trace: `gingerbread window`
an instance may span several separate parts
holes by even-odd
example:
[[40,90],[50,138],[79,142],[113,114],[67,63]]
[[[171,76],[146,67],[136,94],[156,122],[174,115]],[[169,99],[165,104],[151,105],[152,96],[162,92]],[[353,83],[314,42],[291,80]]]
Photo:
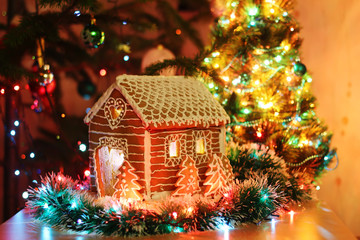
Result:
[[180,144],[178,140],[174,141],[173,141],[169,143],[169,154],[170,158],[174,158],[175,156],[175,158],[179,157],[180,148]]
[[209,155],[212,151],[211,146],[211,131],[207,130],[194,130],[192,136],[193,134],[193,158],[195,161],[196,165],[199,165],[205,163],[209,161]]
[[182,157],[186,155],[186,135],[182,134],[173,134],[175,135],[170,135],[165,138],[165,151],[166,155],[165,162],[165,166],[170,167],[176,166],[180,164],[181,160]]
[[195,150],[196,148],[196,154],[201,155],[206,153],[206,149],[205,142],[204,138],[198,138],[196,141],[196,145]]

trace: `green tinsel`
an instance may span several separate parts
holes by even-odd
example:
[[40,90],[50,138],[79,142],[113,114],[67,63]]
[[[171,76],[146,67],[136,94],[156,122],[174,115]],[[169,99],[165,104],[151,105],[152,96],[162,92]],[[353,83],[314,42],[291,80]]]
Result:
[[289,175],[284,159],[276,155],[274,151],[269,149],[265,145],[251,144],[240,146],[229,144],[228,156],[233,169],[236,180],[244,181],[245,179],[254,178],[258,176],[264,176],[268,182],[269,185],[273,186],[277,186],[276,192],[283,195],[287,202],[293,202],[298,203],[304,200],[310,199],[311,192],[313,188],[312,183],[312,178],[308,178],[305,171],[300,172],[294,171]]
[[138,236],[182,232],[211,230],[216,229],[225,224],[231,227],[246,223],[259,222],[284,206],[285,198],[278,191],[276,186],[270,186],[265,176],[252,178],[241,182],[237,181],[231,188],[226,190],[220,200],[209,199],[199,196],[185,199],[171,198],[164,202],[160,202],[155,209],[141,207],[141,203],[123,204],[109,197],[105,199],[99,200],[90,195],[87,191],[81,190],[79,183],[60,174],[50,174],[43,179],[40,186],[29,190],[29,199],[27,203],[28,208],[32,209],[35,218],[62,230],[70,230],[78,232],[93,233],[104,235],[131,236]]

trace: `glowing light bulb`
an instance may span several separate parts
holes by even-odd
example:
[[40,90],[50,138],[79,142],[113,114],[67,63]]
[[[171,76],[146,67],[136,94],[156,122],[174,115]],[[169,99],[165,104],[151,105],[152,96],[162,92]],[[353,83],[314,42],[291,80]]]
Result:
[[190,215],[193,211],[193,207],[189,207],[187,210],[187,211]]
[[20,175],[20,171],[19,170],[15,170],[14,173],[17,177],[18,176]]
[[283,15],[284,17],[288,16],[288,12],[284,12]]
[[230,17],[232,20],[236,18],[236,16],[234,12],[230,15]]
[[214,68],[219,68],[219,64],[215,63],[217,64],[214,64]]
[[261,67],[257,64],[253,66],[254,71],[255,70],[257,70]]
[[229,80],[229,77],[227,76],[222,76],[222,79],[226,82],[230,81]]
[[10,133],[11,136],[15,136],[16,135],[16,131],[15,130],[11,130]]
[[320,190],[320,186],[316,186],[316,190]]
[[18,120],[15,120],[14,122],[14,126],[18,127],[20,123]]
[[61,118],[65,118],[66,117],[65,113],[62,113],[61,116]]
[[231,227],[224,223],[223,223],[219,225],[218,228],[224,231],[227,231],[231,229]]
[[224,19],[220,21],[223,23],[221,24],[226,25],[230,23],[229,19]]
[[218,52],[213,52],[212,55],[212,57],[216,57],[220,55],[220,53]]
[[275,116],[279,116],[279,112],[275,112],[274,114]]
[[224,197],[227,198],[228,198],[229,194],[228,193],[224,193]]
[[22,197],[25,199],[26,199],[30,196],[29,195],[27,191],[25,191],[22,193]]
[[84,173],[85,176],[88,177],[90,176],[90,171],[89,170],[85,170]]
[[265,103],[261,101],[260,100],[259,105],[260,107],[266,109],[270,108],[274,105],[273,104],[272,102]]
[[106,77],[107,73],[106,69],[101,69],[99,72],[100,76],[104,77],[105,75]]
[[210,89],[214,88],[214,83],[209,83],[208,85]]
[[307,82],[311,83],[312,82],[312,78],[309,77],[307,80]]
[[291,26],[290,31],[294,31],[294,28],[292,27]]
[[283,58],[279,55],[278,54],[275,58],[276,63],[277,62],[280,62],[282,59]]
[[248,14],[248,15],[253,16],[257,15],[258,13],[258,8],[257,7],[253,7],[249,9]]
[[173,212],[172,215],[175,220],[177,219],[178,215],[178,213],[177,212]]
[[130,57],[127,55],[126,54],[123,58],[124,61],[129,61]]
[[243,113],[245,114],[249,114],[251,111],[249,109],[245,108],[244,110],[243,108]]
[[284,45],[284,50],[287,51],[291,48],[289,47],[291,46],[287,45],[285,47]]
[[3,88],[1,88],[0,92],[3,96],[5,93],[5,89]]
[[270,9],[270,11],[272,14],[276,11],[274,9]]
[[175,35],[181,35],[182,32],[181,29],[176,29],[175,33],[177,34]]
[[34,157],[35,159],[35,153],[33,152],[32,151],[29,155],[29,157],[33,159]]
[[74,13],[75,16],[78,17],[82,14],[81,13],[80,10],[75,10]]
[[233,85],[237,85],[240,84],[241,80],[239,76],[238,78],[234,79],[232,82]]
[[78,224],[82,224],[84,222],[80,219],[78,219],[77,222]]
[[261,138],[262,137],[262,133],[259,131],[257,131],[256,134],[258,138]]
[[259,85],[260,83],[259,79],[258,81],[257,79],[254,83],[256,84],[254,85]]
[[269,60],[265,60],[264,63],[265,65],[269,65],[270,63],[270,61]]
[[289,82],[293,79],[289,76],[286,78],[288,82]]
[[87,148],[86,144],[82,143],[79,145],[79,149],[81,152],[85,152],[87,149]]
[[210,61],[210,59],[208,58],[204,58],[204,62],[209,63]]
[[250,24],[251,26],[255,26],[256,24],[256,22],[255,21],[251,21]]
[[20,86],[18,85],[16,85],[12,88],[16,91],[19,91],[20,90]]
[[45,209],[47,209],[49,207],[47,203],[45,203],[43,207]]
[[75,201],[73,203],[72,201],[71,208],[73,209],[77,207],[77,205]]

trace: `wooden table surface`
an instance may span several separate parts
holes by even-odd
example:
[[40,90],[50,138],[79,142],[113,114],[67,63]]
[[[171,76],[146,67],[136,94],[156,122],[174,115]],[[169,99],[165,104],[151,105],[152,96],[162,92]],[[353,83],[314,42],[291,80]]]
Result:
[[[327,208],[325,204],[315,203],[300,213],[295,213],[293,216],[286,214],[276,220],[269,221],[265,221],[258,225],[252,224],[243,226],[236,229],[200,232],[161,235],[135,238],[141,240],[149,240],[153,239],[160,240],[182,240],[186,239],[197,240],[220,239],[251,239],[268,240],[272,239],[287,240],[300,240],[335,239],[356,240],[355,236],[349,230],[334,213],[333,211]],[[6,222],[0,225],[0,239],[13,240],[29,240],[36,239],[43,240],[72,239],[76,240],[101,239],[111,240],[114,239],[124,239],[120,237],[105,237],[97,235],[88,235],[74,234],[67,232],[58,231],[39,222],[34,220],[26,210],[22,210]]]

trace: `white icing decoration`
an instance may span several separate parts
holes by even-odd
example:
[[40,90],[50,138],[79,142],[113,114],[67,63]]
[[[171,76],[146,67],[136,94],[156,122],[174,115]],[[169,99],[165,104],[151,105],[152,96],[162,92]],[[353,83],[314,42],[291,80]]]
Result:
[[208,165],[208,169],[205,174],[207,177],[202,185],[207,186],[205,190],[205,196],[211,195],[214,194],[216,195],[220,193],[226,186],[227,181],[226,176],[226,175],[222,166],[221,159],[215,154],[214,154],[211,159]]
[[221,153],[225,153],[226,151],[226,134],[225,125],[223,126],[221,126],[220,129],[219,137],[220,151]]
[[144,173],[145,181],[145,185],[146,199],[150,199],[151,187],[150,183],[151,181],[151,138],[150,133],[149,131],[145,131],[144,144],[144,167],[145,175]]
[[117,77],[116,83],[112,84],[99,100],[95,104],[84,119],[85,123],[90,123],[91,120],[101,108],[108,99],[114,89],[119,90],[126,100],[131,106],[142,121],[145,127],[148,127],[151,123],[156,127],[165,123],[168,126],[177,124],[184,126],[200,124],[207,127],[211,125],[218,125],[229,123],[230,119],[222,107],[207,89],[203,83],[194,78],[188,78],[181,76],[148,76],[122,75]]
[[114,99],[116,98],[110,97],[106,102],[105,104],[104,111],[105,116],[108,122],[111,129],[113,129],[117,128],[120,123],[122,119],[125,115],[126,109],[126,103],[120,98]]

